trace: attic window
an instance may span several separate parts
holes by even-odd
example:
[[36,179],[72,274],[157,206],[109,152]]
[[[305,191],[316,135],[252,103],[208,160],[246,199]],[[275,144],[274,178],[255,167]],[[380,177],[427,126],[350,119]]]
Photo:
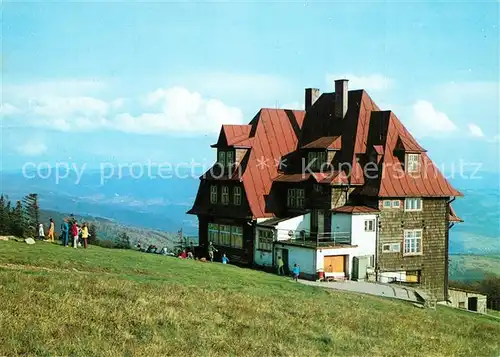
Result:
[[410,173],[412,173],[419,172],[420,168],[420,154],[416,154],[412,153],[414,154],[407,154],[406,157],[406,171]]

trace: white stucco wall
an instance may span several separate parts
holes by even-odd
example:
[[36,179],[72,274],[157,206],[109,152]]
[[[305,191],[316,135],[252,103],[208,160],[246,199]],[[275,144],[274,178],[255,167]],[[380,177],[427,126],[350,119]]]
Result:
[[310,231],[310,214],[306,214],[300,216],[294,217],[282,222],[278,223],[276,227],[277,231],[277,240],[289,240],[288,231],[292,230],[293,231],[299,231],[303,230]]
[[[362,214],[364,215],[352,215],[351,245],[358,245],[356,256],[375,255],[376,241],[376,230],[378,229],[377,224],[376,215]],[[365,227],[364,227],[366,219],[371,219],[375,220],[375,232],[365,232]]]
[[275,252],[276,256],[280,256],[282,254],[282,250],[284,249],[288,250],[288,263],[290,271],[293,268],[294,264],[299,264],[301,273],[308,274],[315,276],[316,275],[315,260],[315,255],[316,251],[312,248],[306,248],[297,246],[289,245],[282,245],[278,243],[275,246]]

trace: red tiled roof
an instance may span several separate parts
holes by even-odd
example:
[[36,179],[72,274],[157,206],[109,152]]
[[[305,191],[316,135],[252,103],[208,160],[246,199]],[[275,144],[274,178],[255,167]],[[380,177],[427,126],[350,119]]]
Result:
[[419,173],[408,173],[404,171],[403,162],[401,162],[394,152],[399,138],[404,136],[407,143],[410,143],[413,148],[421,148],[418,150],[423,150],[394,114],[390,112],[388,127],[383,160],[381,162],[383,171],[381,177],[378,189],[378,196],[383,197],[443,197],[462,196],[462,194],[451,186],[451,185],[432,162],[425,152],[421,152],[421,168]]
[[346,205],[334,209],[331,211],[338,213],[361,213],[359,214],[366,213],[375,213],[380,211],[378,209],[367,206],[361,205]]
[[302,145],[302,149],[321,149],[340,150],[341,148],[341,137],[339,136],[332,136],[330,137],[322,137],[314,141],[303,146]]
[[275,182],[292,182],[296,183],[300,182],[304,182],[312,178],[313,178],[315,182],[323,184],[348,184],[348,179],[346,174],[342,171],[336,171],[334,172],[320,172],[316,173],[282,174],[279,175],[272,180]]
[[223,125],[219,137],[218,142],[211,147],[216,147],[220,145],[224,145],[231,146],[236,143],[248,139],[252,126],[250,125]]
[[450,222],[459,223],[464,222],[461,218],[457,216],[451,204],[448,204],[449,210],[448,221]]
[[242,179],[245,191],[252,213],[255,218],[271,217],[274,215],[270,212],[266,212],[265,205],[265,195],[269,194],[274,177],[276,177],[278,172],[278,168],[276,164],[282,157],[296,149],[298,140],[298,134],[304,120],[305,112],[297,110],[269,109],[261,109],[255,122],[252,148],[250,152],[249,161],[245,171],[242,176]]
[[384,152],[383,145],[374,145],[373,147],[375,151],[376,151],[378,155],[383,155]]
[[300,174],[281,174],[277,176],[277,177],[272,180],[275,182],[302,182],[306,181],[311,177],[311,173],[307,173],[303,174],[299,173]]

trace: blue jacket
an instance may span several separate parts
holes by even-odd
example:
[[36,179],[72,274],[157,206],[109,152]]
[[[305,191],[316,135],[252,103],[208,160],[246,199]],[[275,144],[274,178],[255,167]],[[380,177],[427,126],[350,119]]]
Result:
[[297,266],[295,266],[292,271],[293,271],[294,276],[295,275],[299,275],[300,271],[299,267]]
[[66,222],[64,223],[63,223],[62,227],[62,231],[64,234],[68,234],[69,232],[69,226],[67,222]]
[[229,260],[227,257],[223,257],[222,259],[222,263],[225,264],[226,264],[230,261]]

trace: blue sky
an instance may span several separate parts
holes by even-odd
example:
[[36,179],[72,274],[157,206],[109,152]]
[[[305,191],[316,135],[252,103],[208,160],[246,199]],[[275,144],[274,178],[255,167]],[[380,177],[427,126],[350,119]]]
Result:
[[2,89],[2,169],[19,169],[26,162],[77,162],[95,166],[104,161],[123,162],[151,161],[164,162],[212,161],[216,156],[209,145],[215,142],[220,123],[247,123],[261,107],[302,107],[304,87],[318,87],[323,92],[332,91],[333,78],[347,77],[351,88],[365,88],[382,109],[392,109],[426,149],[437,164],[446,168],[461,161],[481,163],[484,170],[499,171],[499,3],[423,2],[407,3],[387,2],[269,2],[208,3],[187,1],[171,3],[93,2],[65,3],[3,2]]

